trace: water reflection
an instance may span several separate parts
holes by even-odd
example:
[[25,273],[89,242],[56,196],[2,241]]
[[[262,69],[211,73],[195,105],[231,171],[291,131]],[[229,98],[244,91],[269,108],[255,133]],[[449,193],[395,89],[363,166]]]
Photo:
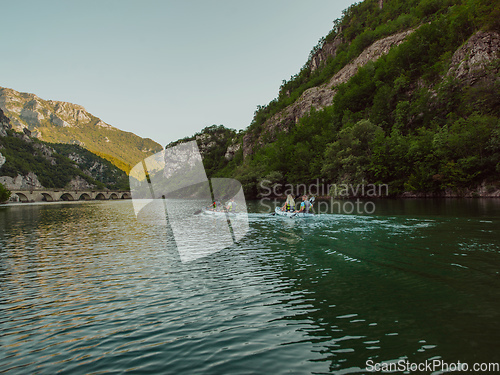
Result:
[[88,373],[132,370],[147,373],[232,373],[236,372],[307,373],[362,373],[368,358],[377,361],[405,358],[417,363],[429,358],[441,358],[450,362],[499,361],[497,338],[500,331],[500,281],[498,265],[500,260],[498,201],[469,200],[463,205],[456,202],[410,201],[387,201],[377,207],[377,215],[325,215],[308,221],[279,218],[256,212],[256,203],[249,204],[249,234],[233,247],[186,265],[174,256],[166,233],[160,229],[151,235],[136,221],[131,204],[127,201],[0,207],[0,326],[2,330],[0,372]]

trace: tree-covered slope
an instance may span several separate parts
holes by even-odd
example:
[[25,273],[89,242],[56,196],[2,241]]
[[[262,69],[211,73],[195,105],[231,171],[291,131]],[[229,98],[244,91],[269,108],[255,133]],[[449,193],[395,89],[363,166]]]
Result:
[[42,99],[33,94],[18,92],[14,90],[0,87],[0,107],[10,119],[14,130],[21,131],[25,128],[29,129],[35,137],[46,142],[55,143],[77,144],[90,151],[108,160],[127,173],[130,168],[143,159],[163,149],[159,144],[148,138],[144,139],[132,133],[123,131],[105,123],[95,116],[86,111],[82,106],[70,103]]
[[15,132],[8,123],[0,124],[0,151],[3,163],[0,167],[0,181],[8,188],[34,188],[38,187],[53,188],[90,188],[120,190],[129,190],[128,178],[125,172],[121,170],[106,160],[77,145],[59,144],[46,143],[30,136],[29,130],[23,133]]
[[[242,182],[248,195],[257,197],[261,180],[284,184],[314,183],[318,178],[328,184],[380,183],[389,185],[391,194],[429,194],[444,195],[487,194],[498,190],[500,182],[500,55],[500,12],[497,1],[489,0],[366,0],[347,9],[341,19],[335,21],[335,27],[313,50],[308,61],[300,72],[282,85],[277,98],[265,106],[259,106],[250,127],[233,142],[241,138],[240,146],[244,156],[218,170],[215,175],[235,177]],[[378,54],[367,53],[377,42],[406,31],[404,38]],[[307,101],[312,94],[321,99],[325,92],[332,97],[329,102]],[[304,113],[290,110],[304,104],[309,103]],[[361,65],[352,66],[354,61],[364,61]],[[364,53],[369,57],[360,60]]]

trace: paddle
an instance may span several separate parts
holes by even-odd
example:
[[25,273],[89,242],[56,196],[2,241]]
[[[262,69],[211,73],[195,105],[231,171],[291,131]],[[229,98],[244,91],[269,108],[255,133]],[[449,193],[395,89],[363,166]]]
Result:
[[311,207],[310,207],[313,211],[315,213],[314,209],[313,204],[315,200],[315,198],[313,195],[309,200],[311,204]]

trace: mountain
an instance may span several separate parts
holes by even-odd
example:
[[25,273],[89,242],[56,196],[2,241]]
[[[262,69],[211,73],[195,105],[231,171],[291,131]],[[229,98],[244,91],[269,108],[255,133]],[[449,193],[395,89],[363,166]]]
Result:
[[18,92],[12,89],[0,87],[0,107],[9,119],[14,130],[21,132],[25,129],[30,130],[34,137],[45,142],[54,143],[76,144],[108,160],[127,173],[133,166],[148,156],[162,150],[162,146],[148,138],[144,139],[132,133],[120,130],[108,124],[86,111],[84,107],[78,105],[60,101],[44,100],[33,94]]
[[[389,195],[404,196],[500,196],[500,9],[496,0],[366,0],[351,6],[343,12],[343,17],[334,21],[334,28],[314,47],[301,71],[282,84],[277,97],[265,106],[257,106],[254,118],[246,130],[221,143],[227,146],[217,154],[229,156],[212,171],[213,176],[237,178],[243,184],[246,195],[256,197],[269,191],[262,182],[274,187],[321,182],[329,186],[369,184],[388,185]],[[201,147],[206,142],[200,133],[196,138]],[[213,168],[213,161],[208,160],[206,164]]]
[[108,161],[94,154],[78,145],[48,143],[31,136],[31,132],[25,128],[22,133],[13,130],[9,119],[0,108],[0,190],[4,189],[2,185],[8,189],[50,188],[93,189],[128,190],[128,177],[126,173]]

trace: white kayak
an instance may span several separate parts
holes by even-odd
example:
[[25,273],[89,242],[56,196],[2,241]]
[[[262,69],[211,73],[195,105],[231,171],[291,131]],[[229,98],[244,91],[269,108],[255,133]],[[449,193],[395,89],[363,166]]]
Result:
[[204,214],[218,216],[225,216],[227,215],[234,216],[237,214],[234,212],[220,211],[216,211],[209,209],[204,209],[203,212]]
[[315,215],[312,213],[308,213],[295,211],[289,212],[291,211],[282,211],[280,207],[276,207],[275,210],[275,214],[277,215],[290,217],[303,218],[307,218],[312,217]]

